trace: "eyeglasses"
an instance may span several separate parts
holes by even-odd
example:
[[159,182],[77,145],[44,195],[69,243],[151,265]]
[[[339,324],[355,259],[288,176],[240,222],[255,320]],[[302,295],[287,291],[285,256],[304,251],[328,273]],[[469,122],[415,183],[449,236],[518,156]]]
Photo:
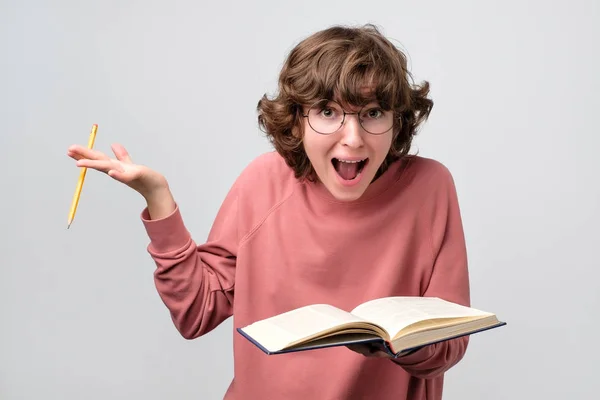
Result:
[[343,125],[345,121],[345,116],[356,114],[359,122],[363,129],[369,133],[375,135],[380,135],[385,133],[392,129],[394,124],[394,112],[390,110],[384,110],[380,107],[375,105],[368,105],[363,107],[359,112],[351,113],[344,111],[339,103],[332,100],[323,99],[314,103],[303,117],[308,118],[308,122],[311,128],[318,133],[325,135],[333,134],[339,130]]

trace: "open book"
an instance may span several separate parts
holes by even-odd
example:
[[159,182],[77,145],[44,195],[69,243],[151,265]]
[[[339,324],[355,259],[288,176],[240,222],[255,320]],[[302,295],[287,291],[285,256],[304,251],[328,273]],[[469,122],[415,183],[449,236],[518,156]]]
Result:
[[369,343],[396,357],[406,354],[423,346],[506,325],[493,314],[432,297],[388,297],[368,301],[358,306],[350,312],[345,311],[330,305],[318,304],[301,307],[251,324],[236,330],[267,354],[276,354],[363,343]]

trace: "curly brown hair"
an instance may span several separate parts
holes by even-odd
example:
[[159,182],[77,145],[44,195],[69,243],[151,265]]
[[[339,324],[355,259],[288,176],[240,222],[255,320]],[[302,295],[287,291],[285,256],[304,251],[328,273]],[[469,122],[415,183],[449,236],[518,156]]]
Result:
[[[388,155],[380,168],[379,175],[393,162],[407,155],[420,124],[427,119],[434,103],[428,97],[430,84],[426,81],[419,85],[412,84],[412,74],[408,71],[406,56],[384,36],[376,26],[368,24],[358,27],[334,26],[316,33],[301,41],[290,53],[282,68],[278,83],[278,95],[270,99],[265,94],[257,104],[259,127],[264,131],[276,150],[295,172],[295,177],[315,181],[317,177],[302,144],[303,131],[302,126],[303,107],[321,99],[337,100],[343,103],[359,106],[376,100],[382,108],[394,111],[394,138]],[[370,92],[365,92],[365,87],[372,88]]]

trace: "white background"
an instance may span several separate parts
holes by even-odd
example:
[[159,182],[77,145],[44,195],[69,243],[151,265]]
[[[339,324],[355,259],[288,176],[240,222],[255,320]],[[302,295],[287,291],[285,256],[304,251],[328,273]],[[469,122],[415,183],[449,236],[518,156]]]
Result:
[[470,260],[473,306],[498,313],[508,326],[473,337],[466,358],[446,375],[445,399],[595,399],[598,394],[598,291],[599,202],[600,88],[600,7],[598,1],[301,1],[223,2],[171,1],[33,1],[0,0],[0,234],[0,399],[221,399],[233,375],[231,320],[199,340],[187,341],[179,336],[155,290],[152,276],[154,265],[145,250],[148,241],[138,216],[144,205],[140,196],[102,174],[88,173],[75,223],[66,230],[67,215],[79,171],[65,153],[71,143],[86,144],[92,123],[100,124],[95,148],[110,152],[110,142],[124,143],[136,161],[165,173],[196,241],[204,240],[224,195],[245,164],[270,147],[256,124],[255,104],[264,93],[273,93],[281,64],[292,46],[311,33],[334,24],[375,23],[407,53],[416,81],[430,80],[435,105],[430,119],[421,131],[413,151],[442,161],[454,173],[462,208]]

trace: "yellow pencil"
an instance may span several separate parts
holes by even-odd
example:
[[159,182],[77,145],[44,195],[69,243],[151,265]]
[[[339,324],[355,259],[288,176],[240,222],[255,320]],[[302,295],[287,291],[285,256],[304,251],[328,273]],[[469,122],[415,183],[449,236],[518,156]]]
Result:
[[[68,220],[68,228],[69,228],[75,216],[82,189],[86,174],[87,168],[82,166],[81,170],[72,202]],[[92,150],[94,143],[98,126],[97,124],[93,124],[88,143],[88,148]]]

